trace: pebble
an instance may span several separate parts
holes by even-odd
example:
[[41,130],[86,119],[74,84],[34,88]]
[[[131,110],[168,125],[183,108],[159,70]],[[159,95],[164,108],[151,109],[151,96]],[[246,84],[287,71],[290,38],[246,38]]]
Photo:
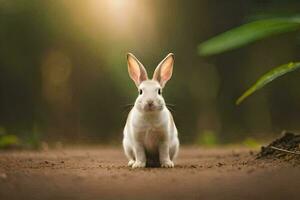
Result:
[[5,173],[0,173],[0,178],[2,179],[6,179],[7,178],[7,174]]

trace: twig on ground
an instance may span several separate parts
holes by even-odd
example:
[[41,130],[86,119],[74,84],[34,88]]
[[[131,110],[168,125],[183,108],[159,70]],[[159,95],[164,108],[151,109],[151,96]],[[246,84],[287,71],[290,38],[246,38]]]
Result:
[[295,152],[283,149],[273,146],[270,146],[270,148],[276,150],[281,151],[287,153],[298,155],[300,155],[300,152]]

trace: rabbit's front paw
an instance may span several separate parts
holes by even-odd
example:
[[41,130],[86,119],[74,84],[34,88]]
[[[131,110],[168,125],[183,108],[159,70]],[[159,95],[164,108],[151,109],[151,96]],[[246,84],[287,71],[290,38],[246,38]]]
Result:
[[135,162],[135,160],[129,160],[128,165],[130,168]]
[[162,161],[161,163],[161,167],[164,168],[173,168],[174,167],[174,163],[170,160],[166,160],[168,161]]
[[135,161],[132,166],[132,168],[144,168],[146,166],[146,162],[139,161]]

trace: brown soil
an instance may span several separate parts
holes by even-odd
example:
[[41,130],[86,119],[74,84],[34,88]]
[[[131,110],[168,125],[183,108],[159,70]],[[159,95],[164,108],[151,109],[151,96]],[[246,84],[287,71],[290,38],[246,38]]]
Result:
[[300,175],[299,165],[294,166],[285,162],[255,159],[257,151],[243,148],[220,148],[208,149],[189,147],[182,147],[174,169],[152,168],[133,170],[125,166],[127,162],[120,148],[96,147],[79,147],[37,152],[21,151],[0,152],[0,199],[6,200],[23,199],[73,199],[176,199],[261,199],[299,199]]
[[300,165],[300,135],[289,132],[283,132],[282,136],[279,138],[270,143],[268,146],[264,147],[265,146],[262,147],[260,152],[257,157],[259,159],[263,159],[280,160],[285,161],[291,163],[295,165]]

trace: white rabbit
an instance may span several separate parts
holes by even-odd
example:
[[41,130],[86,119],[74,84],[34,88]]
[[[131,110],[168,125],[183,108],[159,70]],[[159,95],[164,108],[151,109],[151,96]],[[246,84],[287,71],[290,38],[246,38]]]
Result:
[[135,83],[138,88],[139,95],[136,100],[134,106],[130,112],[124,129],[123,146],[126,155],[129,160],[128,165],[134,168],[142,168],[148,166],[151,161],[154,161],[164,168],[170,168],[174,167],[173,159],[177,156],[179,148],[179,142],[177,130],[172,116],[170,112],[166,107],[164,99],[162,95],[162,91],[167,81],[171,78],[173,69],[174,57],[172,53],[168,54],[160,63],[155,70],[152,80],[149,80],[147,73],[144,67],[133,54],[129,53],[127,55],[128,71],[131,78]]

